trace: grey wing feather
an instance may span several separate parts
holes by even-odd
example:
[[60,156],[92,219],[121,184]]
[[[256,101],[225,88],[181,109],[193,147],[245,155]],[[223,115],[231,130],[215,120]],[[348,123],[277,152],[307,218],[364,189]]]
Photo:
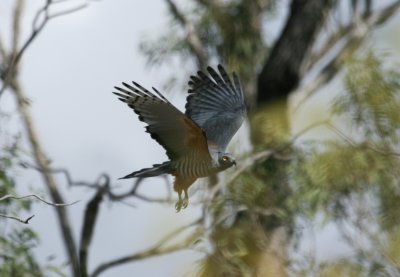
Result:
[[223,67],[220,65],[218,66],[219,74],[211,67],[207,68],[210,77],[201,71],[199,71],[197,76],[191,76],[189,83],[190,88],[186,106],[186,114],[202,128],[206,134],[208,140],[217,145],[221,151],[225,151],[226,147],[233,136],[237,131],[245,118],[246,110],[243,93],[239,79],[234,73],[233,76],[233,83]]

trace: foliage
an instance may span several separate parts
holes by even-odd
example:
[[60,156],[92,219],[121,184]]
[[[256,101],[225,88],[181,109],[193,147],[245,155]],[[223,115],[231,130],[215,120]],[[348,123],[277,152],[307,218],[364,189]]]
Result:
[[[189,4],[183,13],[186,19],[190,20],[211,62],[222,62],[230,68],[240,74],[242,82],[246,85],[249,81],[254,81],[256,71],[266,57],[268,46],[262,35],[263,33],[263,22],[266,16],[273,14],[276,10],[276,5],[275,1],[227,1],[223,2],[195,1]],[[185,41],[185,37],[188,33],[183,32],[178,19],[172,14],[170,19],[169,30],[163,35],[157,38],[144,37],[139,47],[141,51],[147,58],[149,65],[155,65],[166,64],[173,58],[179,58],[180,62],[185,63],[189,60],[194,58],[189,46]]]
[[[335,115],[340,116],[340,120],[348,122],[349,131],[356,129],[356,135],[348,134],[330,125],[332,130],[340,135],[340,139],[326,142],[306,151],[299,150],[297,158],[293,164],[296,194],[303,211],[314,214],[322,209],[328,214],[335,218],[348,215],[346,211],[349,200],[353,194],[361,194],[369,192],[376,196],[382,213],[387,216],[398,211],[398,205],[392,205],[398,202],[398,181],[400,173],[397,169],[400,165],[399,155],[396,151],[398,147],[398,133],[400,125],[400,117],[398,112],[400,105],[398,95],[400,82],[395,70],[383,68],[379,58],[369,52],[365,57],[350,60],[347,67],[345,77],[346,92],[338,97],[333,107]],[[394,226],[399,223],[395,216],[390,216],[390,221]]]
[[[399,252],[394,250],[397,246],[400,205],[400,189],[398,181],[400,177],[400,162],[398,148],[398,138],[400,123],[399,113],[400,105],[399,93],[400,85],[398,74],[395,69],[383,67],[385,59],[370,52],[364,56],[352,58],[346,66],[344,81],[347,90],[338,97],[333,106],[334,115],[339,117],[338,121],[346,122],[347,131],[342,131],[330,124],[331,129],[340,138],[299,148],[292,166],[294,195],[289,199],[289,207],[308,217],[312,217],[323,212],[327,219],[333,219],[351,225],[358,233],[358,237],[348,237],[347,241],[358,254],[358,261],[341,262],[324,266],[323,276],[392,276],[399,264]],[[361,247],[362,243],[356,241],[363,238],[369,242],[369,246]]]
[[[377,276],[390,273],[396,266],[398,255],[395,247],[385,247],[387,240],[395,241],[399,222],[400,196],[398,182],[400,175],[399,145],[400,109],[399,97],[400,77],[396,69],[384,67],[388,59],[371,53],[356,53],[342,66],[344,90],[332,105],[332,120],[345,128],[340,129],[329,123],[327,127],[332,131],[332,139],[325,141],[313,141],[280,150],[278,154],[291,157],[290,161],[276,157],[257,162],[251,169],[247,170],[228,186],[228,190],[209,207],[213,218],[223,218],[231,210],[239,210],[233,223],[225,223],[215,227],[210,238],[216,249],[204,260],[202,275],[218,272],[222,274],[253,274],[249,266],[252,254],[262,252],[260,245],[268,245],[268,236],[260,230],[272,230],[282,224],[296,234],[296,218],[303,217],[311,219],[323,214],[326,221],[349,222],[370,242],[382,245],[378,254],[372,256],[373,246],[360,249],[353,245],[359,259],[342,260],[314,265],[312,270],[297,271],[300,276],[318,272],[318,276]],[[257,2],[235,1],[213,2],[224,6],[212,9],[208,5],[210,1],[195,1],[184,14],[192,22],[209,57],[222,61],[241,76],[245,90],[253,89],[257,70],[266,57],[269,46],[262,36],[262,17],[268,12],[275,12],[276,6],[257,6]],[[256,126],[252,141],[256,151],[261,151],[267,148],[280,149],[290,138],[285,104],[273,103],[250,118],[252,126]],[[155,41],[145,40],[141,45],[141,50],[148,57],[149,65],[161,64],[172,57],[179,57],[184,61],[193,56],[177,19],[172,15],[173,24],[170,32]],[[368,199],[372,201],[366,203],[364,211],[370,224],[363,230],[351,220],[354,216],[360,220],[364,214],[357,214],[356,201]],[[249,216],[243,216],[243,208]]]
[[370,52],[361,58],[354,57],[347,62],[347,68],[344,80],[346,87],[346,94],[338,98],[334,107],[335,114],[344,114],[350,118],[353,126],[357,127],[363,134],[363,140],[376,141],[381,149],[389,147],[388,151],[399,143],[399,139],[397,130],[400,128],[400,115],[398,111],[400,100],[397,95],[400,89],[400,74],[397,69],[388,69],[384,68],[385,57],[380,58]]
[[[346,63],[344,78],[345,90],[332,105],[332,121],[344,123],[343,131],[331,123],[327,123],[328,129],[332,131],[332,138],[326,141],[311,141],[280,152],[281,156],[293,157],[289,161],[271,158],[266,161],[259,162],[239,176],[229,187],[224,197],[224,203],[214,207],[214,214],[217,218],[227,212],[222,207],[227,206],[239,210],[244,207],[251,216],[246,219],[236,220],[234,224],[215,228],[212,239],[218,247],[225,245],[224,250],[217,247],[215,252],[204,262],[208,265],[222,256],[217,253],[231,254],[230,261],[248,261],[248,256],[262,250],[252,242],[263,244],[269,239],[258,232],[260,223],[264,225],[264,230],[278,226],[283,223],[287,228],[297,231],[293,217],[305,217],[312,220],[318,215],[324,214],[326,222],[333,220],[351,225],[359,236],[345,238],[356,254],[357,259],[341,260],[314,264],[312,270],[305,265],[296,273],[300,276],[318,272],[317,276],[392,276],[399,264],[399,235],[400,189],[398,181],[400,177],[400,165],[398,141],[400,122],[399,112],[400,104],[398,94],[400,87],[400,79],[395,69],[383,67],[385,59],[370,52],[359,57],[354,57]],[[246,262],[242,265],[230,265],[231,273],[241,269],[243,274],[249,270]],[[358,247],[359,239],[366,239],[370,244],[364,247]],[[259,216],[266,212],[272,213],[266,219]],[[233,251],[239,242],[241,251]],[[287,180],[283,180],[281,176],[286,176]],[[236,218],[242,218],[239,212]],[[291,174],[286,175],[285,170]]]
[[[14,225],[14,224],[7,222],[10,219],[1,218],[2,224],[3,225],[0,237],[0,248],[2,254],[0,258],[0,276],[42,276],[37,263],[32,254],[32,249],[37,243],[37,235],[29,228],[22,228],[18,225],[9,230],[8,225]],[[14,144],[13,146],[7,149],[2,149],[2,155],[0,158],[0,197],[9,194],[15,194],[15,183],[13,179],[9,174],[16,160],[17,144]],[[30,201],[14,201],[11,199],[7,199],[0,202],[0,213],[5,214],[13,213],[14,214],[20,211],[29,211],[30,207]]]
[[[0,277],[18,276],[19,277],[33,277],[46,276],[45,272],[52,272],[61,275],[60,270],[56,267],[47,264],[46,269],[41,267],[38,262],[33,253],[34,248],[39,244],[39,237],[32,229],[10,219],[0,217]],[[19,159],[19,140],[17,136],[11,146],[2,145],[0,160],[0,197],[10,194],[16,196],[16,184],[12,174]],[[17,201],[11,198],[0,201],[0,213],[3,214],[15,216],[22,212],[29,212],[31,208],[31,200]]]
[[2,261],[0,264],[0,276],[43,276],[39,267],[39,266],[32,253],[32,249],[37,245],[37,235],[29,228],[18,228],[12,230],[5,236],[0,236],[0,247],[2,250]]

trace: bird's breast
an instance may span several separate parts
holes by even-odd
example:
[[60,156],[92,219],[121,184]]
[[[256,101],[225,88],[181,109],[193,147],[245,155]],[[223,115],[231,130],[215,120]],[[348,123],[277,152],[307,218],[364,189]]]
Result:
[[209,161],[193,159],[185,157],[174,162],[174,169],[172,175],[176,176],[179,175],[185,177],[193,177],[195,178],[206,177],[213,173],[215,173],[215,169]]

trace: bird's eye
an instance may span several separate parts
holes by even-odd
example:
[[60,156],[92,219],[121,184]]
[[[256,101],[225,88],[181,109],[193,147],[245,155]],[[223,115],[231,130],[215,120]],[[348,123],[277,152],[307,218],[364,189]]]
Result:
[[222,159],[225,163],[226,162],[230,159],[226,156],[223,156]]

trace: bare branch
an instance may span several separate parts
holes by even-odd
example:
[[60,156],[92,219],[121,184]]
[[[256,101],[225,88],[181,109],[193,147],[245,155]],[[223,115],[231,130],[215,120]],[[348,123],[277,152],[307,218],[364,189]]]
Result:
[[[107,185],[105,193],[112,201],[120,201],[128,197],[134,197],[146,202],[155,203],[173,203],[172,196],[169,194],[167,198],[152,198],[141,194],[137,192],[140,185],[144,178],[137,178],[131,190],[125,193],[119,194],[115,194],[112,190],[112,186],[109,184]],[[75,186],[81,186],[90,188],[98,190],[102,188],[99,184],[100,178],[105,178],[109,181],[109,175],[102,173],[96,182],[78,181],[73,180],[72,176],[68,170],[64,168],[49,168],[49,173],[61,173],[66,177],[67,183],[70,187]],[[27,162],[21,162],[20,164],[22,167],[36,169],[34,170],[42,171],[39,167],[31,164]]]
[[[25,51],[50,20],[56,17],[67,15],[80,10],[86,7],[87,7],[88,4],[82,4],[76,7],[60,12],[53,14],[49,14],[49,9],[51,5],[56,3],[58,2],[47,1],[45,5],[36,13],[33,23],[33,29],[31,34],[26,41],[16,56],[14,61],[14,65],[18,63]],[[43,15],[44,18],[40,23],[40,19]]]
[[4,62],[3,67],[4,65],[4,71],[1,73],[0,78],[4,81],[0,90],[0,97],[7,86],[13,81],[15,73],[17,69],[17,63],[14,62],[18,53],[18,46],[20,38],[21,30],[21,23],[22,19],[21,19],[24,6],[24,0],[18,0],[15,6],[13,15],[12,30],[12,42],[11,49],[9,54],[7,54],[5,49],[3,45],[0,46]]
[[[342,131],[331,123],[327,123],[327,127],[340,137],[349,144],[354,147],[358,146],[356,145],[358,144],[349,137]],[[368,144],[363,144],[361,145],[372,151],[382,155],[389,156],[400,156],[400,153],[399,153],[392,151],[385,151],[380,149],[376,147],[371,145],[371,143],[366,143]]]
[[[13,26],[13,49],[10,54],[6,55],[8,58],[8,63],[7,67],[5,71],[2,75],[3,83],[0,90],[0,97],[8,86],[14,82],[15,76],[15,71],[18,66],[19,62],[23,55],[26,50],[40,33],[49,21],[54,18],[72,13],[80,10],[88,6],[87,3],[79,5],[73,8],[60,12],[54,14],[50,14],[49,11],[50,6],[53,4],[62,3],[59,1],[54,1],[48,0],[44,6],[38,10],[34,18],[32,25],[32,31],[30,35],[19,50],[17,50],[18,48],[20,33],[20,25],[22,9],[22,4],[23,0],[18,0],[14,15]],[[4,52],[4,48],[0,47],[1,50],[2,48]],[[44,18],[41,20],[39,19]]]
[[[47,169],[50,170],[46,173],[51,173],[55,174],[58,173],[62,173],[64,176],[67,182],[68,186],[72,187],[73,186],[82,186],[97,189],[99,188],[99,184],[98,186],[99,181],[102,177],[107,178],[109,179],[108,175],[104,174],[101,174],[97,181],[93,183],[92,182],[80,181],[74,181],[70,173],[67,169],[63,168],[52,168],[48,167]],[[29,168],[42,172],[43,169],[33,164],[26,162],[20,162],[19,165],[25,168]]]
[[92,240],[95,225],[99,209],[99,206],[103,199],[103,196],[109,184],[109,178],[107,178],[104,183],[97,191],[97,192],[88,204],[87,204],[83,222],[83,227],[82,227],[79,257],[81,273],[81,277],[85,277],[88,276],[87,267],[88,254],[88,250]]
[[[21,197],[12,195],[8,194],[10,195],[7,195],[0,197],[0,201],[2,201],[8,199],[18,199],[16,200],[25,199],[31,197],[33,197],[46,204],[51,206],[58,207],[70,206],[75,204],[79,202],[80,200],[69,203],[54,203],[47,201],[39,196],[35,194],[33,194],[22,196]],[[13,216],[8,215],[0,214],[0,217],[2,217],[16,220],[22,223],[27,224],[28,224],[30,220],[35,216],[33,215],[24,220],[21,219]]]
[[196,241],[201,234],[203,229],[201,227],[197,229],[189,236],[185,239],[180,242],[170,246],[163,246],[169,242],[178,235],[185,230],[189,228],[197,225],[201,222],[201,218],[187,225],[181,227],[175,230],[167,235],[152,247],[144,251],[130,255],[119,258],[102,264],[97,267],[91,275],[91,277],[97,277],[103,272],[113,267],[127,263],[136,261],[151,257],[167,254],[186,249],[195,241]]
[[352,25],[348,25],[343,27],[342,27],[337,31],[330,35],[330,36],[325,43],[324,46],[320,47],[318,51],[316,52],[311,53],[310,57],[306,62],[305,71],[308,71],[314,66],[322,59],[326,56],[327,52],[328,53],[337,46],[337,43],[350,34],[354,26]]
[[16,5],[14,10],[12,28],[13,28],[12,41],[12,46],[11,55],[13,56],[17,54],[19,43],[21,31],[21,25],[22,19],[21,21],[22,14],[24,7],[24,0],[17,0]]
[[209,58],[207,52],[202,43],[198,35],[192,22],[188,20],[185,16],[179,9],[173,0],[166,0],[167,3],[172,13],[181,24],[184,28],[186,32],[186,40],[191,50],[196,57],[198,66],[203,70],[207,68]]
[[96,268],[96,269],[91,276],[93,277],[97,277],[98,276],[103,272],[113,267],[127,263],[136,261],[151,257],[167,254],[168,254],[182,250],[187,248],[189,244],[182,242],[184,243],[179,243],[175,245],[163,248],[157,247],[151,248],[142,252],[135,254],[127,256],[122,257],[118,259],[105,263],[102,264]]
[[[25,127],[29,143],[30,143],[34,158],[36,163],[41,170],[40,171],[45,184],[53,202],[58,203],[64,203],[64,201],[54,177],[50,172],[49,167],[49,163],[45,155],[38,136],[30,113],[29,106],[26,101],[26,97],[16,81],[13,85],[14,96],[16,97],[18,109]],[[63,206],[60,206],[56,211],[58,221],[67,255],[70,261],[73,274],[71,275],[76,277],[80,276],[76,246],[67,212]]]
[[79,200],[69,203],[54,203],[47,201],[39,196],[35,194],[32,194],[19,197],[17,196],[12,195],[8,194],[10,195],[6,195],[0,198],[0,202],[1,201],[8,199],[23,199],[31,197],[33,197],[46,204],[52,206],[56,207],[60,207],[71,206],[81,201]]
[[[317,54],[312,58],[316,61],[333,48],[339,46],[336,44],[341,43],[340,47],[331,60],[323,67],[318,75],[313,80],[296,90],[296,94],[301,93],[303,96],[301,101],[297,104],[296,109],[305,101],[316,92],[318,88],[330,81],[336,74],[342,64],[343,64],[345,56],[350,55],[356,51],[361,43],[365,38],[372,28],[374,28],[384,23],[400,10],[400,1],[396,1],[396,2],[381,10],[373,13],[365,13],[365,16],[362,21],[356,23],[352,22],[347,26],[344,27],[331,37],[326,46]],[[309,67],[316,64],[310,63]]]
[[0,68],[0,79],[3,79],[3,71],[5,67],[7,56],[6,52],[5,47],[3,44],[3,40],[1,34],[0,35],[0,66],[3,68]]
[[33,215],[24,220],[20,218],[8,215],[0,214],[0,217],[11,219],[18,221],[24,224],[28,224],[30,220],[35,216]]
[[[88,5],[88,3],[84,3],[68,10],[63,11],[49,15],[48,18],[49,20],[54,18],[66,15],[73,13],[74,13],[87,7]],[[53,3],[55,3],[54,1]],[[60,3],[59,1],[58,3]]]
[[133,195],[132,196],[137,198],[145,202],[154,203],[173,203],[173,201],[172,199],[164,198],[155,198],[147,197],[147,196],[136,193]]

